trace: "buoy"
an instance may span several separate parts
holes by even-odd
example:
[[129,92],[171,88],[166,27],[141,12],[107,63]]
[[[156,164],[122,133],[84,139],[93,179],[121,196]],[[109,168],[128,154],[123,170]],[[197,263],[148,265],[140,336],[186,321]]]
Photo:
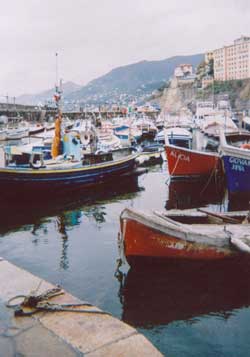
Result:
[[241,145],[241,148],[250,150],[250,144],[249,143],[245,143]]

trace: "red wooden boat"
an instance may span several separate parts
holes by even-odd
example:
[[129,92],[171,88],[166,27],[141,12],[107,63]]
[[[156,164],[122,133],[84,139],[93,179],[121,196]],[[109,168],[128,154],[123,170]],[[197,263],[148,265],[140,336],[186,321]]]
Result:
[[[168,215],[156,212],[152,213],[147,213],[130,209],[126,209],[121,213],[120,220],[121,229],[120,233],[126,259],[130,265],[147,261],[161,262],[169,258],[189,260],[217,260],[231,257],[239,254],[250,253],[250,236],[249,234],[250,224],[241,224],[247,212],[238,212],[227,213],[228,216],[211,213],[206,213],[195,210],[176,210],[168,211]],[[212,220],[218,223],[209,224]]]
[[170,144],[166,144],[165,148],[168,164],[168,168],[170,176],[174,178],[194,177],[198,177],[214,175],[221,171],[221,161],[218,153],[214,152],[209,152],[190,149],[176,146]]

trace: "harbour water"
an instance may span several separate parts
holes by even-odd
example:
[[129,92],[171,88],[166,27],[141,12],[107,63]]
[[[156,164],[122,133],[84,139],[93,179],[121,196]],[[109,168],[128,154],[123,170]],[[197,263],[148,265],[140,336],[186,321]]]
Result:
[[164,163],[163,166],[155,166],[136,180],[129,180],[116,186],[103,188],[94,192],[84,192],[71,197],[65,197],[59,201],[51,197],[49,202],[35,202],[35,196],[33,204],[23,202],[19,204],[0,207],[0,255],[14,263],[49,281],[60,285],[81,299],[89,301],[137,328],[165,355],[178,357],[185,356],[248,356],[250,349],[249,333],[250,303],[250,266],[237,261],[233,264],[203,264],[199,265],[172,263],[160,268],[142,269],[131,269],[125,264],[117,271],[119,218],[120,212],[126,207],[158,210],[204,206],[208,205],[211,210],[223,211],[234,207],[233,203],[225,199],[223,189],[207,183],[169,183],[167,169]]

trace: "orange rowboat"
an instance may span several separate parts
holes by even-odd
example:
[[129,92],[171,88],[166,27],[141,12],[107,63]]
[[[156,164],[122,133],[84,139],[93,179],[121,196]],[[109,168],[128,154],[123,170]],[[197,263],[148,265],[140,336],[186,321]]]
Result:
[[[148,213],[130,209],[126,209],[121,213],[120,220],[121,227],[120,236],[124,249],[124,254],[129,264],[133,265],[145,260],[162,262],[167,259],[202,260],[217,260],[226,258],[245,253],[250,253],[250,224],[241,224],[247,214],[247,211],[227,213],[227,216],[210,213],[206,213],[195,210],[174,210],[168,211],[168,215],[156,212]],[[213,224],[209,224],[212,220]]]

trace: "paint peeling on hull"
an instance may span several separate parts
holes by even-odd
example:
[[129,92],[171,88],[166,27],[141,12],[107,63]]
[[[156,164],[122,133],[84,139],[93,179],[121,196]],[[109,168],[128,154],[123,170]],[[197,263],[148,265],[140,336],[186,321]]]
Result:
[[237,253],[233,249],[216,247],[205,244],[185,241],[162,233],[155,230],[131,219],[128,219],[123,227],[124,243],[125,255],[129,263],[131,257],[139,256],[153,258],[173,258],[193,260],[217,260],[226,258],[236,254]]

